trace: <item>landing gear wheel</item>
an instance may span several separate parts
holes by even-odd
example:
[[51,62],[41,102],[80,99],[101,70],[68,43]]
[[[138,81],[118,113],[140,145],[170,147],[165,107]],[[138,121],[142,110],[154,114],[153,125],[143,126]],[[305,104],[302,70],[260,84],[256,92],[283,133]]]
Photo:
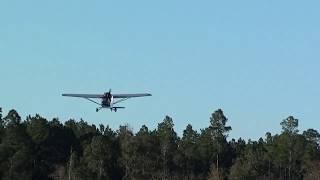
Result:
[[117,108],[115,108],[114,111],[117,112]]
[[96,108],[96,112],[100,111],[98,110],[100,109]]

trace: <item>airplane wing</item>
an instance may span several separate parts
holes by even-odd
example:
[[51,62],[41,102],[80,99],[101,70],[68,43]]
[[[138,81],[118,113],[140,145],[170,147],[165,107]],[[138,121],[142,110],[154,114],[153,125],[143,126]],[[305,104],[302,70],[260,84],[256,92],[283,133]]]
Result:
[[151,96],[151,94],[147,93],[141,93],[137,94],[112,94],[114,98],[131,98],[138,97]]
[[62,96],[74,97],[85,98],[102,98],[105,96],[102,94],[62,94]]

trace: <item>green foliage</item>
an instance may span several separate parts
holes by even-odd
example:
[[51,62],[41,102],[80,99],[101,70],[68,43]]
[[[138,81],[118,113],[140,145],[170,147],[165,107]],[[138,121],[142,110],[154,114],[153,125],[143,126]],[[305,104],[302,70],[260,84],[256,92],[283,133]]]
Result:
[[173,176],[173,171],[176,167],[175,166],[175,160],[176,160],[174,155],[177,153],[177,149],[178,137],[176,133],[173,128],[174,126],[172,118],[168,116],[166,116],[162,123],[159,123],[156,132],[158,139],[159,137],[160,144],[160,148],[161,156],[160,154],[161,160],[160,158],[161,164],[161,168],[162,170],[161,175],[162,179],[167,179],[171,176]]
[[19,125],[21,121],[21,118],[18,113],[14,110],[10,110],[8,114],[3,120],[3,126],[6,127],[15,127]]
[[224,178],[224,174],[223,169],[218,169],[213,163],[210,168],[210,171],[207,178],[209,180],[223,180]]
[[280,124],[282,128],[282,133],[273,135],[267,131],[264,138],[256,141],[239,139],[226,139],[232,127],[227,125],[227,119],[222,110],[218,109],[210,116],[210,125],[198,132],[194,130],[191,124],[187,125],[180,139],[175,131],[173,119],[167,115],[158,125],[156,129],[150,130],[147,126],[143,125],[138,132],[134,133],[128,125],[120,126],[118,130],[114,131],[107,125],[100,124],[99,126],[91,125],[81,119],[77,121],[70,119],[63,124],[56,118],[49,121],[40,115],[28,116],[24,121],[15,110],[11,110],[0,122],[0,180],[6,180],[52,179],[71,180],[133,179],[137,180],[144,179],[165,179],[169,180],[180,179],[194,180],[217,179],[320,179],[320,149],[319,145],[320,135],[316,129],[308,129],[299,135],[298,126],[298,120],[291,116],[283,120]]
[[34,143],[39,144],[43,142],[48,138],[49,132],[49,126],[47,120],[43,118],[39,115],[38,114],[34,117],[28,116],[26,122],[27,120],[27,126],[26,130],[29,136],[30,136]]
[[286,133],[292,135],[292,134],[296,134],[300,131],[297,129],[298,125],[298,119],[296,119],[292,116],[289,116],[289,117],[283,120],[280,124],[282,127],[283,133]]
[[231,126],[226,126],[227,120],[228,120],[225,116],[222,110],[220,109],[218,109],[218,110],[214,112],[210,118],[210,128],[212,132],[212,136],[215,138],[226,138],[228,136],[227,133],[232,130]]
[[314,129],[309,129],[305,131],[304,131],[302,135],[304,136],[306,140],[316,144],[319,144],[320,142],[320,135],[318,131]]

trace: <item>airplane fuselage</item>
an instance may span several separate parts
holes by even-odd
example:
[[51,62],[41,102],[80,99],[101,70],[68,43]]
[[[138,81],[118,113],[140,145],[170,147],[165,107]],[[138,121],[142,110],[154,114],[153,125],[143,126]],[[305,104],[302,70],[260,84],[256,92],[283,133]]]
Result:
[[[96,109],[97,113],[100,109],[105,108],[112,110],[110,111],[115,111],[116,113],[118,107],[113,107],[114,101],[114,99],[111,93],[109,92],[107,93],[105,93],[102,99],[101,103],[101,107]],[[120,108],[122,108],[121,106]]]
[[102,99],[101,104],[103,108],[112,108],[113,104],[113,96],[111,94],[107,93],[105,93],[105,95]]

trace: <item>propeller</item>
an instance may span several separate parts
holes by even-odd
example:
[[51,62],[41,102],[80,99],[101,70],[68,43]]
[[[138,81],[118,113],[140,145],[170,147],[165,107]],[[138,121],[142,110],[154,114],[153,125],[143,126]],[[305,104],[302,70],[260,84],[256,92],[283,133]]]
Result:
[[109,92],[105,93],[107,98],[110,99],[111,99],[112,96],[111,91],[113,90],[109,89]]

